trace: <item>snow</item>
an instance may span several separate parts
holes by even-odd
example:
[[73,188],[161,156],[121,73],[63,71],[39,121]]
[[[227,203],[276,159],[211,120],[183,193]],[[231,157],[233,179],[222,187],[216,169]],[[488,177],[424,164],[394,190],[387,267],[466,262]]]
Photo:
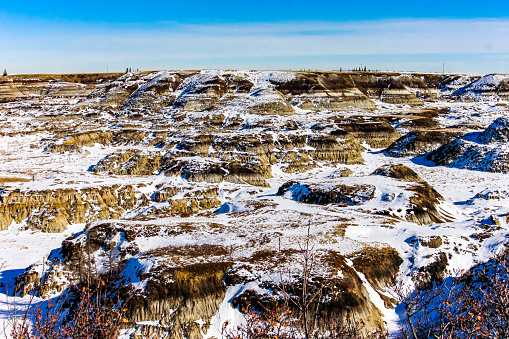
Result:
[[253,210],[253,208],[245,206],[239,203],[231,202],[227,202],[223,204],[213,213],[228,213],[241,212],[245,212]]
[[[160,265],[182,264],[169,257],[153,258],[145,253],[159,249],[206,245],[219,245],[230,250],[229,254],[201,259],[186,258],[180,260],[213,261],[220,257],[239,263],[261,249],[277,249],[280,244],[283,249],[298,249],[306,238],[308,223],[317,254],[333,250],[348,257],[367,246],[395,248],[404,261],[399,272],[400,280],[408,286],[412,285],[411,277],[422,266],[429,264],[439,252],[449,253],[448,269],[467,269],[492,257],[507,241],[509,202],[508,174],[486,172],[486,164],[508,154],[506,143],[482,144],[472,135],[461,140],[468,147],[475,147],[481,156],[478,160],[464,159],[450,167],[438,166],[422,158],[403,157],[395,159],[369,147],[362,155],[366,163],[353,165],[337,165],[324,162],[304,173],[285,173],[283,163],[272,164],[272,178],[266,179],[271,187],[254,187],[223,182],[217,185],[221,206],[189,216],[140,217],[150,208],[164,208],[168,203],[149,202],[149,206],[128,211],[118,220],[107,220],[119,225],[157,229],[151,236],[140,236],[131,242],[139,248],[140,254],[128,258],[123,272],[127,282],[140,292],[145,289],[147,280],[142,280],[141,275],[150,273]],[[0,111],[0,128],[3,133],[0,144],[0,176],[26,178],[28,182],[4,183],[2,195],[14,189],[33,191],[48,189],[97,187],[129,184],[135,186],[136,194],[150,196],[164,187],[184,188],[174,199],[184,198],[185,194],[209,187],[207,182],[193,183],[179,176],[167,177],[163,174],[143,176],[118,176],[91,173],[88,169],[106,156],[127,150],[137,150],[164,154],[178,151],[177,147],[162,150],[150,145],[148,136],[141,145],[87,145],[79,152],[47,153],[44,148],[50,143],[63,144],[66,136],[59,136],[43,129],[43,121],[35,119],[46,114],[46,109],[73,115],[66,107],[78,103],[61,99],[32,99],[25,103],[6,103]],[[278,130],[292,119],[299,123],[299,131],[285,131],[286,136],[313,134],[312,127],[318,123],[329,121],[339,114],[345,117],[365,116],[371,117],[406,114],[412,107],[376,102],[376,111],[351,110],[343,112],[309,112],[293,107],[297,113],[291,117],[248,114],[245,108],[282,99],[274,89],[275,85],[296,79],[295,73],[270,71],[228,71],[233,74],[248,78],[254,85],[249,93],[239,94],[227,105],[216,111],[225,113],[227,119],[241,118],[245,126],[240,130],[218,133],[221,140],[250,133],[256,137],[269,134],[276,140],[281,137]],[[84,229],[86,225],[71,225],[65,233],[50,234],[25,229],[25,223],[13,224],[0,233],[0,281],[12,289],[14,278],[32,264],[42,265],[52,250],[59,248],[63,240]],[[444,127],[471,124],[486,127],[496,119],[508,115],[507,107],[493,104],[491,92],[508,77],[490,74],[469,85],[461,78],[449,84],[444,94],[461,91],[461,95],[484,99],[477,102],[452,102],[444,100],[425,103],[424,108],[437,109],[448,108],[448,112],[435,118]],[[446,199],[436,207],[441,214],[449,216],[453,221],[439,224],[419,225],[404,220],[412,192],[407,190],[414,184],[372,174],[375,169],[390,163],[400,163],[413,169]],[[211,320],[211,327],[203,334],[205,338],[220,337],[224,320],[228,319],[230,330],[245,323],[241,313],[230,305],[231,299],[247,290],[268,293],[259,286],[265,279],[278,280],[277,276],[267,275],[270,267],[268,262],[266,267],[247,266],[236,273],[246,278],[246,282],[226,287],[226,295],[213,319],[201,319],[200,325]],[[374,197],[356,206],[302,204],[302,196],[309,193],[309,184],[328,192],[336,184],[374,186]],[[113,95],[126,86],[139,85],[135,95],[143,95],[159,82],[169,79],[174,73],[164,71],[142,76],[127,74],[109,85],[117,86],[106,94],[102,84],[96,92],[97,100],[104,95]],[[182,98],[205,86],[207,82],[225,76],[226,71],[208,70],[188,77],[174,93]],[[360,271],[356,271],[374,304],[382,312],[391,332],[396,331],[400,320],[394,310],[386,309],[380,294],[388,291],[377,291]],[[221,159],[214,157],[217,152],[211,145],[208,157],[186,156],[175,159],[201,169],[221,163]],[[86,112],[101,112],[97,130],[116,130],[120,124],[109,114],[88,108]],[[165,130],[170,134],[167,140],[182,142],[186,136],[201,132],[198,128],[186,131],[176,124]],[[480,226],[493,218],[500,221],[499,229],[491,231],[488,239],[480,240],[475,237],[486,232]],[[427,237],[441,237],[444,243],[438,248],[425,247],[419,240]],[[190,112],[185,123],[196,124],[209,113]],[[1,294],[0,311],[3,321],[10,302],[5,294]],[[276,196],[279,187],[289,180],[296,182],[282,196]],[[331,272],[325,265],[318,268],[318,274],[342,276],[342,272]],[[298,258],[293,258],[285,269],[299,273]],[[347,224],[344,235],[335,235],[334,230],[340,222]],[[99,264],[108,258],[102,248],[94,254]],[[166,123],[171,120],[168,108],[156,116]],[[21,132],[33,128],[32,123],[42,128],[39,133],[27,134]],[[129,245],[125,239],[115,238],[117,248],[124,248]],[[139,133],[154,132],[151,124],[138,128]],[[349,177],[340,177],[342,169],[349,169],[354,173]],[[274,128],[270,131],[258,125],[267,120]],[[298,151],[311,152],[315,149],[305,145]],[[40,105],[51,107],[31,110],[30,105]],[[73,240],[79,242],[85,239],[85,234]],[[22,304],[29,301],[25,298],[17,300]],[[265,239],[262,247],[258,239]],[[154,321],[143,324],[157,325]]]
[[218,75],[214,73],[200,73],[187,78],[179,85],[176,92],[180,96],[197,91],[205,86],[209,82],[211,82],[216,79]]
[[287,190],[283,196],[288,199],[292,199],[296,201],[301,201],[303,196],[309,194],[309,190],[307,186],[299,183],[295,183]]
[[29,295],[22,297],[12,297],[15,286],[15,278],[20,274],[24,272],[27,267],[34,264],[43,265],[52,250],[59,248],[63,240],[72,235],[80,231],[84,228],[85,224],[78,224],[70,226],[67,231],[57,234],[46,234],[36,231],[24,230],[23,224],[13,224],[5,230],[0,232],[0,281],[2,288],[0,295],[0,319],[3,323],[0,333],[2,335],[2,330],[7,337],[10,337],[10,314],[16,310],[24,310],[28,307],[37,305],[43,302],[43,299],[35,297],[33,298]]
[[[238,309],[231,307],[231,300],[243,292],[246,287],[242,284],[239,284],[227,287],[223,301],[222,301],[216,314],[210,321],[210,327],[204,337],[205,338],[223,338],[223,328],[225,321],[229,321],[225,329],[227,331],[232,331],[246,324],[246,320],[245,319]],[[255,287],[258,285],[255,283],[250,283]]]
[[471,98],[475,100],[486,101],[488,100],[493,101],[497,101],[498,97],[496,93],[501,85],[503,83],[507,84],[509,80],[509,75],[493,74],[489,74],[491,75],[486,75],[475,81],[459,89],[452,93],[452,95],[464,95]]
[[455,91],[469,84],[473,81],[478,80],[479,76],[468,75],[466,76],[448,75],[442,82],[439,86],[440,91],[445,94],[451,94]]
[[367,280],[364,274],[355,270],[352,260],[347,259],[346,262],[357,274],[361,280],[363,285],[368,292],[370,300],[383,314],[383,319],[386,324],[387,331],[392,334],[397,334],[400,330],[399,326],[400,322],[399,316],[394,309],[386,308],[385,303],[378,292],[373,287]]
[[271,86],[271,83],[281,83],[288,82],[295,79],[296,77],[294,73],[290,72],[266,71],[252,71],[248,72],[237,72],[237,74],[247,76],[256,86],[260,86],[267,87]]

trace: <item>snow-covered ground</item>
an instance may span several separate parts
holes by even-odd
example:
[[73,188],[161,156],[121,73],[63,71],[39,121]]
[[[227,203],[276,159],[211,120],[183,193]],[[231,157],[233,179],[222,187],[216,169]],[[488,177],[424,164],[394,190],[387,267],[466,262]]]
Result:
[[[278,249],[280,238],[282,248],[297,248],[307,235],[308,223],[315,251],[336,251],[346,256],[358,252],[366,246],[395,248],[403,260],[398,277],[410,287],[413,272],[433,261],[437,253],[444,252],[448,254],[448,269],[464,270],[489,259],[503,248],[509,232],[509,183],[507,174],[437,166],[421,157],[391,158],[365,144],[364,164],[337,165],[326,162],[317,163],[315,167],[302,173],[285,173],[281,163],[272,164],[272,178],[266,179],[271,187],[256,187],[228,182],[217,183],[221,205],[213,210],[200,212],[190,216],[164,216],[143,221],[139,218],[149,208],[128,211],[115,222],[121,225],[160,225],[160,235],[141,236],[133,241],[142,253],[161,248],[210,244],[233,249],[232,258],[238,261],[253,254],[256,249],[249,247],[250,242],[264,237],[264,248]],[[89,168],[108,155],[119,151],[132,150],[159,152],[161,148],[148,144],[93,144],[83,146],[79,151],[50,153],[45,149],[49,144],[64,144],[66,135],[45,129],[46,123],[42,117],[52,112],[77,114],[69,109],[77,101],[35,98],[27,101],[3,104],[0,113],[0,131],[5,134],[0,138],[0,177],[22,178],[27,180],[4,183],[0,195],[13,190],[34,191],[122,185],[136,186],[136,194],[152,195],[163,185],[184,188],[174,198],[184,198],[187,189],[195,190],[208,188],[207,182],[191,183],[180,177],[159,175],[129,176],[90,172]],[[23,222],[12,224],[0,233],[0,280],[5,290],[0,295],[0,320],[8,326],[9,312],[12,308],[14,279],[31,265],[42,265],[52,250],[59,248],[63,240],[84,229],[84,224],[71,225],[64,233],[52,234],[26,228]],[[292,116],[265,116],[240,112],[237,106],[247,107],[255,103],[282,99],[273,92],[273,83],[291,81],[294,74],[272,72],[232,72],[249,78],[255,86],[247,96],[235,98],[232,105],[217,110],[229,119],[242,115],[247,127],[272,119],[275,126],[283,126],[289,121],[295,121],[302,133],[307,134],[317,122],[325,122],[338,115],[345,117],[363,116],[368,118],[405,114],[412,110],[411,106],[389,104],[375,101],[378,110],[368,111],[357,109],[341,112],[308,112],[295,107],[296,114]],[[452,217],[453,221],[428,225],[419,225],[405,220],[405,214],[411,194],[407,189],[414,184],[372,174],[376,169],[387,164],[402,164],[412,169],[446,199],[438,207],[439,211]],[[301,203],[290,194],[277,195],[278,188],[289,180],[330,187],[338,183],[349,186],[366,185],[375,187],[373,197],[354,205],[334,204],[322,205]],[[425,102],[424,109],[449,109],[434,119],[443,127],[454,127],[462,124],[484,129],[497,118],[509,115],[509,109],[498,101],[462,102],[439,100],[434,102]],[[211,321],[211,329],[204,337],[219,335],[223,320],[230,319],[230,324],[241,324],[240,313],[227,302],[242,290],[259,288],[255,280],[247,284],[228,287],[224,301]],[[112,131],[126,121],[101,111],[102,123],[97,125],[75,124],[73,118],[57,123],[60,128],[67,128],[69,133],[89,130]],[[397,331],[399,319],[394,310],[385,308],[383,301],[361,272],[357,272],[376,307],[380,308],[390,332]],[[218,72],[209,71],[187,78],[175,92],[175,97],[196,90],[196,86],[217,76]],[[230,136],[266,133],[266,127],[245,128],[228,132]],[[443,242],[440,248],[427,247],[411,239],[440,237]],[[163,72],[146,78],[146,86],[141,84],[140,91],[171,75]],[[197,132],[191,128],[185,131],[176,125],[170,134],[177,139]],[[192,225],[192,229],[170,237],[164,230],[177,229],[183,224]],[[139,133],[153,133],[155,125],[147,122],[137,124]],[[335,227],[346,220],[348,224],[342,236],[332,236]],[[136,261],[149,271],[156,263],[141,256]],[[259,267],[248,273],[259,279],[266,277],[267,269]],[[129,270],[133,275],[128,280],[139,289],[144,283],[135,277],[137,267]],[[348,168],[354,173],[348,177],[337,177],[337,171]],[[482,225],[494,226],[487,237],[475,236],[484,232]],[[477,91],[491,79],[485,79],[470,88]],[[168,111],[163,110],[158,118],[171,121]],[[16,298],[16,304],[21,305],[30,302],[29,298]],[[261,99],[251,95],[257,91],[264,91]],[[164,204],[151,203],[150,207],[160,207]],[[494,77],[498,84],[506,78]],[[208,158],[206,164],[220,161]],[[395,127],[403,134],[409,130]],[[321,274],[330,274],[324,266]],[[196,112],[193,119],[205,114]],[[37,104],[43,108],[30,109]],[[275,136],[282,131],[272,130]]]

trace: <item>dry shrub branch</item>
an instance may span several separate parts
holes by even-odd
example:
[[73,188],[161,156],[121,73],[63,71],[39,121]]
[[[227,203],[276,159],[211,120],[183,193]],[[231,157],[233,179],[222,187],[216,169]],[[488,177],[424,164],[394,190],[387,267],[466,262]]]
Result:
[[507,251],[487,262],[479,265],[461,274],[453,274],[439,282],[434,282],[430,285],[423,283],[424,288],[413,291],[399,289],[399,299],[404,307],[406,318],[400,336],[407,339],[436,338],[458,339],[499,338],[509,338],[509,257]]
[[102,280],[96,285],[92,286],[82,285],[74,285],[69,288],[66,293],[53,302],[49,301],[42,307],[38,305],[29,307],[21,314],[14,314],[10,321],[12,326],[11,337],[15,339],[66,339],[70,338],[89,339],[112,339],[118,337],[122,325],[125,321],[124,315],[127,310],[124,306],[128,300],[122,300],[118,295],[113,297],[107,288],[107,284]]
[[299,266],[301,271],[298,284],[287,282],[284,278],[285,274],[280,264],[282,258],[281,244],[279,248],[278,273],[280,281],[272,281],[276,291],[271,296],[271,302],[258,303],[242,309],[246,322],[242,325],[233,328],[228,328],[228,321],[223,324],[223,339],[352,339],[387,338],[387,333],[383,332],[367,333],[363,328],[365,324],[362,319],[357,319],[353,316],[346,316],[341,312],[320,312],[321,302],[326,295],[324,285],[313,281],[317,262],[314,247],[310,241],[310,226],[305,241],[299,245],[300,254]]

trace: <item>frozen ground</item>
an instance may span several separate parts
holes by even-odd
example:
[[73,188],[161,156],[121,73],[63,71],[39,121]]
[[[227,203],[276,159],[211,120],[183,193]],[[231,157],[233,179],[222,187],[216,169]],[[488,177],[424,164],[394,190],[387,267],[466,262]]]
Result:
[[[272,166],[273,178],[267,179],[270,187],[255,187],[224,182],[217,184],[222,205],[212,211],[202,211],[189,217],[168,216],[144,221],[139,218],[143,210],[128,211],[118,220],[118,224],[159,225],[162,229],[192,224],[195,230],[170,237],[162,232],[160,236],[140,237],[134,241],[143,253],[168,246],[219,245],[232,249],[232,257],[238,260],[253,253],[249,240],[267,237],[266,248],[278,248],[278,238],[283,238],[282,247],[295,249],[306,236],[307,228],[299,227],[310,223],[310,232],[317,251],[333,250],[344,255],[352,254],[366,246],[393,247],[404,260],[399,273],[400,278],[407,286],[412,284],[410,277],[417,269],[431,262],[434,254],[443,251],[449,255],[448,269],[465,270],[477,263],[486,261],[503,248],[508,236],[509,194],[508,174],[476,171],[434,165],[423,158],[392,158],[384,155],[381,149],[372,149],[365,145],[364,164],[352,165],[334,165],[324,162],[304,173],[285,173],[278,163]],[[189,182],[179,177],[166,177],[162,175],[131,176],[96,174],[89,171],[89,167],[113,152],[137,149],[146,152],[159,152],[159,148],[149,145],[86,145],[78,152],[49,153],[44,150],[49,141],[64,143],[65,138],[45,130],[44,120],[37,118],[52,112],[75,114],[67,109],[77,102],[60,99],[33,99],[18,103],[3,104],[0,113],[0,131],[5,134],[0,140],[0,177],[24,178],[27,182],[5,182],[2,190],[36,191],[48,189],[98,187],[108,185],[134,185],[138,194],[152,195],[161,184],[189,187]],[[63,240],[84,229],[85,224],[71,225],[65,233],[51,234],[26,229],[24,223],[13,224],[0,233],[0,281],[11,296],[15,277],[32,264],[42,264],[53,249],[59,248]],[[405,189],[411,184],[371,174],[385,164],[402,164],[412,169],[446,199],[438,208],[455,219],[450,222],[420,225],[406,221],[400,212],[409,204]],[[291,195],[277,196],[278,188],[289,180],[327,186],[340,182],[347,185],[371,185],[375,187],[374,198],[356,206],[307,204],[292,200]],[[462,124],[484,129],[498,117],[509,115],[507,107],[495,101],[459,102],[440,100],[425,103],[424,108],[449,109],[434,119],[444,128]],[[283,125],[290,119],[297,121],[305,134],[317,121],[324,121],[336,115],[370,117],[406,114],[413,107],[376,102],[377,111],[366,111],[357,109],[341,112],[310,112],[297,109],[293,117],[246,114],[247,125],[273,119],[276,125]],[[205,337],[219,334],[220,322],[230,318],[235,324],[242,321],[239,313],[226,302],[241,289],[257,289],[253,282],[250,286],[230,286],[216,316],[211,321],[212,329]],[[363,282],[375,305],[381,309],[390,330],[394,333],[400,320],[394,310],[386,309],[380,297],[364,277]],[[285,82],[292,79],[288,75],[266,72],[252,72],[247,75],[259,89],[270,90],[269,80]],[[74,132],[89,129],[106,131],[115,129],[118,122],[112,115],[104,115],[103,124],[95,126],[73,126],[71,118],[65,126]],[[7,326],[13,299],[4,292],[0,296],[0,320]],[[440,249],[421,246],[410,239],[438,236],[445,240]],[[336,224],[346,219],[350,223],[342,237],[330,238]],[[473,236],[484,232],[481,226],[494,220],[499,222],[486,239]],[[347,168],[354,172],[349,178],[336,178],[335,172]],[[185,92],[185,88],[194,86],[192,77],[175,91],[177,96]],[[205,72],[197,76],[202,82],[214,76],[216,72]],[[239,112],[235,105],[222,112],[233,117]],[[141,289],[144,285],[133,276],[130,281]],[[18,305],[26,304],[30,299],[15,297]],[[139,131],[150,131],[153,126],[140,124]],[[206,188],[207,183],[194,183],[193,189]],[[247,272],[262,278],[267,271]],[[156,81],[169,75],[163,74],[147,80]],[[390,211],[392,217],[377,213],[377,211]],[[241,98],[237,102],[240,106],[250,105]],[[159,118],[170,119],[164,110]],[[255,134],[263,130],[254,128],[249,132]],[[36,103],[44,108],[29,109]],[[155,265],[153,261],[144,261],[147,266]],[[263,100],[272,98],[273,93],[268,93]],[[398,131],[403,134],[409,130],[402,128]],[[396,196],[392,201],[383,197]],[[210,228],[211,223],[222,227]],[[496,199],[485,199],[492,194]],[[248,133],[242,130],[235,133]]]

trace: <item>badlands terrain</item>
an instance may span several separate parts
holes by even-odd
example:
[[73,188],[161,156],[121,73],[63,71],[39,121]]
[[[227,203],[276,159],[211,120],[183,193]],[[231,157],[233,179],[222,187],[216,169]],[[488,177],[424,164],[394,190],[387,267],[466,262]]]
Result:
[[417,282],[441,279],[447,270],[467,270],[504,250],[509,228],[509,104],[509,75],[460,75],[354,72],[204,71],[143,72],[120,74],[38,75],[0,77],[0,281],[3,286],[0,317],[7,325],[14,300],[21,307],[30,303],[30,308],[54,299],[92,272],[106,281],[112,292],[129,296],[122,333],[125,338],[163,337],[220,338],[224,330],[244,323],[242,312],[248,306],[271,305],[286,283],[303,290],[303,257],[310,253],[313,259],[306,273],[306,286],[321,293],[314,312],[322,317],[334,313],[336,317],[362,319],[364,333],[387,331],[394,335],[405,318],[392,291],[395,285],[413,288]]

